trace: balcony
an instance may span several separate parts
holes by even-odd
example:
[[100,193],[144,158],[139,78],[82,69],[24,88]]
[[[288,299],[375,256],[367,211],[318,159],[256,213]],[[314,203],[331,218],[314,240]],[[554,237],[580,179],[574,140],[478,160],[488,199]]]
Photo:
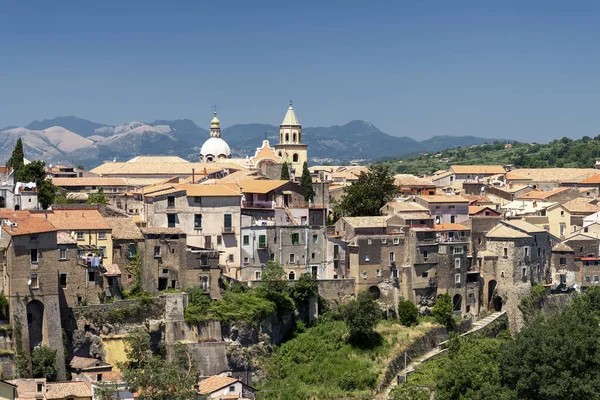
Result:
[[414,263],[417,264],[437,264],[438,262],[438,254],[436,253],[429,254],[425,256],[421,253],[420,253],[416,255]]
[[441,237],[437,238],[437,242],[440,243],[468,243],[470,239],[466,236],[463,237]]
[[251,208],[268,209],[272,209],[276,206],[274,201],[242,201],[242,208]]
[[235,234],[235,228],[233,227],[222,227],[222,234]]
[[429,246],[436,245],[437,243],[436,238],[418,238],[417,236],[417,246]]

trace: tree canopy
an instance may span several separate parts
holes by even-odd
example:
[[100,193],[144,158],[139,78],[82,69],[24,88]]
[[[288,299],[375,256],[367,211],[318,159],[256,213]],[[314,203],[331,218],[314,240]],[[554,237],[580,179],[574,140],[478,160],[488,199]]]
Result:
[[300,183],[304,190],[304,197],[306,202],[312,201],[314,197],[314,192],[312,182],[312,178],[306,160],[303,165],[303,170]]
[[102,187],[100,187],[97,193],[89,193],[88,195],[88,199],[87,203],[90,204],[108,204],[108,200],[105,195]]
[[289,167],[289,166],[287,162],[283,162],[281,172],[280,179],[283,180],[290,180]]
[[374,329],[381,318],[382,314],[381,310],[378,305],[373,299],[369,291],[361,291],[358,296],[343,307],[342,312],[343,318],[348,328],[350,341],[358,343],[367,341],[373,337],[374,333]]
[[334,212],[339,216],[373,216],[380,215],[380,210],[388,201],[392,200],[398,189],[394,182],[394,177],[388,165],[381,164],[376,164],[369,167],[368,173],[361,173],[357,182],[344,188],[344,195],[340,201],[334,206]]
[[24,152],[23,147],[22,140],[20,137],[17,141],[10,158],[9,159],[6,164],[7,167],[12,167],[16,175],[19,170],[23,167],[24,163]]
[[38,195],[38,201],[45,210],[53,203],[56,193],[56,187],[47,177],[45,165],[45,162],[37,160],[25,165],[19,169],[16,175],[16,180],[19,182],[35,182],[37,187]]

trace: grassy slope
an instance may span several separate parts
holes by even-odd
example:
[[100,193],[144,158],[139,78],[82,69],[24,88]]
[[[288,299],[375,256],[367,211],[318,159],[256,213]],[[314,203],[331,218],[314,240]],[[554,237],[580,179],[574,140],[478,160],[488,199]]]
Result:
[[379,344],[369,349],[355,348],[345,341],[347,330],[343,322],[334,321],[319,324],[282,345],[266,362],[267,382],[261,388],[258,400],[271,399],[291,400],[314,399],[356,399],[371,398],[374,393],[374,389],[380,380],[387,365],[394,356],[405,349],[415,338],[423,335],[432,328],[433,324],[426,322],[412,328],[407,328],[393,321],[384,321],[376,328],[382,339]]
[[503,144],[498,142],[481,146],[451,149],[441,152],[441,157],[437,158],[432,154],[388,162],[395,173],[424,174],[429,174],[437,170],[446,169],[451,165],[482,164],[486,165],[497,164],[513,164],[518,167],[527,168],[567,167],[576,168],[593,168],[596,159],[600,157],[600,135],[593,139],[585,137],[579,140],[573,140],[565,138],[553,141],[547,144],[513,144],[512,148],[506,149]]

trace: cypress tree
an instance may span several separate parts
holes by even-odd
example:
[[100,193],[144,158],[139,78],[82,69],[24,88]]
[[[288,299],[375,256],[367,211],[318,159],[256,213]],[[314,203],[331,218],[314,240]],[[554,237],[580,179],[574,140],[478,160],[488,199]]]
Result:
[[304,189],[305,192],[304,197],[306,202],[312,201],[314,196],[314,192],[312,184],[312,179],[306,160],[303,165],[303,170],[301,178],[301,185]]
[[284,162],[282,165],[281,175],[280,179],[283,180],[290,180],[289,167],[287,162]]
[[20,137],[17,141],[10,158],[9,159],[6,164],[7,167],[13,168],[15,176],[17,175],[19,170],[23,167],[24,163],[24,154],[22,140]]

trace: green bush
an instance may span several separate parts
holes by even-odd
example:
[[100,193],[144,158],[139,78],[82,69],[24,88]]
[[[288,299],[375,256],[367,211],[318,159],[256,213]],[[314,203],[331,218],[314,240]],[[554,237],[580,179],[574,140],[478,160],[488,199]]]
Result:
[[45,378],[50,381],[55,380],[57,371],[55,366],[56,360],[56,355],[57,351],[45,345],[38,345],[31,351],[31,358],[33,370],[33,378]]
[[439,296],[438,297],[432,309],[432,314],[438,323],[446,327],[449,331],[455,329],[456,323],[453,317],[453,307],[452,300],[449,294],[446,293]]
[[418,320],[418,311],[417,306],[412,303],[411,301],[407,300],[403,300],[399,302],[398,311],[398,317],[401,324],[408,327],[417,324]]
[[368,291],[364,291],[359,293],[358,297],[344,306],[342,310],[342,314],[349,331],[349,339],[354,342],[358,343],[369,339],[373,337],[375,327],[381,318],[382,314],[381,310]]

